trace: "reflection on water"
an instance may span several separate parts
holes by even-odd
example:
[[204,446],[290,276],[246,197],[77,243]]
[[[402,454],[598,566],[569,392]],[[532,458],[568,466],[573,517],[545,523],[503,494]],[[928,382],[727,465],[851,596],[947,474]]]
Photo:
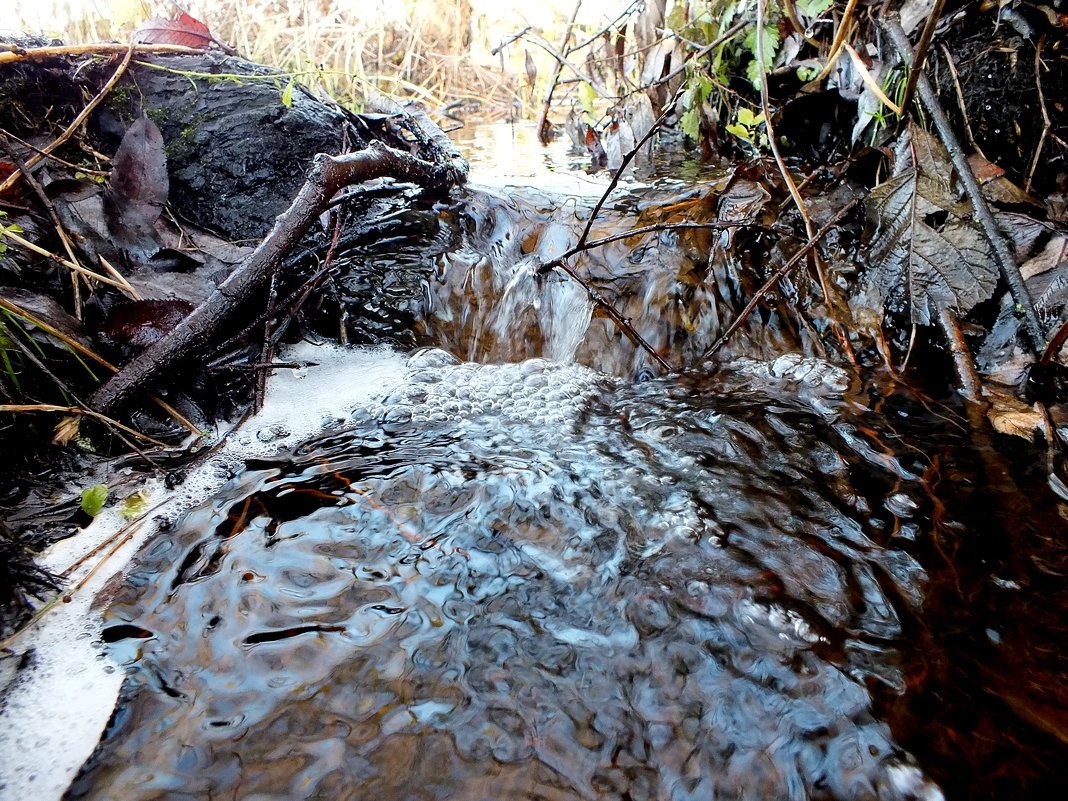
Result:
[[379,405],[357,412],[348,429],[312,441],[293,454],[256,464],[221,494],[147,547],[125,598],[109,611],[109,638],[136,650],[127,703],[93,766],[72,793],[84,798],[755,799],[941,797],[873,713],[869,687],[902,688],[902,621],[921,607],[925,572],[900,544],[900,510],[916,508],[912,467],[881,451],[857,428],[839,395],[846,377],[819,362],[740,363],[717,379],[626,384],[586,370],[534,361],[496,367],[457,364],[440,350],[413,356],[407,382]]

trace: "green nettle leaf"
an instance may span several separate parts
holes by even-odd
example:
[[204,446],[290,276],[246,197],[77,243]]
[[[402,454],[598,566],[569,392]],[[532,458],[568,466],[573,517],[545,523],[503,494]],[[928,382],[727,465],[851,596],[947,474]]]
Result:
[[578,91],[578,97],[582,106],[591,119],[597,120],[594,106],[595,92],[592,86],[587,82],[581,82]]
[[107,499],[108,493],[108,486],[101,484],[83,490],[81,497],[81,507],[83,511],[91,517],[97,516],[102,509]]
[[993,295],[998,279],[998,270],[986,238],[979,228],[965,216],[968,208],[952,185],[952,166],[939,142],[914,125],[909,131],[908,142],[899,152],[894,176],[871,191],[867,204],[868,212],[878,225],[871,241],[870,253],[874,281],[884,298],[906,295],[914,324],[928,325],[936,320],[941,309],[951,308],[964,313]]
[[293,104],[293,94],[295,82],[292,78],[282,92],[281,101],[284,107],[291,108]]
[[754,59],[748,64],[746,72],[747,77],[753,85],[759,87],[761,80],[761,73],[769,71],[774,63],[778,48],[780,37],[776,26],[770,25],[762,28],[763,62],[763,71],[757,57],[757,49],[756,28],[750,30],[744,41],[744,47],[752,53]]

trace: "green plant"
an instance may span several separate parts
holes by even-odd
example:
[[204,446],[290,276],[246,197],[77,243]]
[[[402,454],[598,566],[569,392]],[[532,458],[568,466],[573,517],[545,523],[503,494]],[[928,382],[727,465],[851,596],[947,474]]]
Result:
[[737,111],[735,122],[726,126],[726,130],[730,133],[746,142],[754,148],[766,147],[768,143],[765,124],[765,117],[763,113],[756,114],[747,107],[740,107]]

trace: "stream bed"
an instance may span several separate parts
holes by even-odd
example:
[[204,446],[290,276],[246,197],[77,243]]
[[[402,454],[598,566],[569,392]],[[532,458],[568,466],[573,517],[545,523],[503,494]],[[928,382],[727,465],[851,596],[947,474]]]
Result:
[[[275,455],[251,457],[220,491],[153,535],[97,604],[108,654],[129,672],[103,740],[66,794],[70,799],[247,799],[650,799],[958,799],[1048,797],[1063,789],[1066,719],[1064,508],[1043,484],[1040,451],[1021,441],[975,442],[958,405],[882,380],[859,378],[815,357],[787,313],[761,317],[739,331],[728,357],[709,364],[702,356],[740,306],[728,235],[703,233],[619,244],[584,258],[583,270],[599,288],[611,285],[640,334],[688,369],[664,376],[596,310],[583,289],[537,267],[570,246],[607,181],[583,177],[552,152],[516,189],[476,185],[453,222],[460,238],[425,265],[424,288],[413,308],[425,347],[410,354],[378,392],[373,387],[316,435]],[[626,200],[606,211],[600,235],[644,224],[650,209],[706,202],[677,182],[629,185]],[[370,381],[354,355],[354,369],[339,381]],[[486,133],[497,154],[505,127]]]

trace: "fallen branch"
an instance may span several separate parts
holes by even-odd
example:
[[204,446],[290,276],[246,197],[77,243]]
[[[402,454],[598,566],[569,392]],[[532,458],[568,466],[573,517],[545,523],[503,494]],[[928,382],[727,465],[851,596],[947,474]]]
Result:
[[128,400],[132,394],[184,359],[201,350],[215,331],[268,280],[283,258],[301,239],[318,217],[324,207],[339,190],[351,184],[382,177],[411,181],[431,189],[445,189],[453,183],[455,164],[435,164],[375,142],[365,150],[336,157],[322,154],[316,156],[308,178],[289,208],[278,217],[272,230],[256,249],[207,299],[169,333],[137,356],[90,397],[90,406],[103,413]]

